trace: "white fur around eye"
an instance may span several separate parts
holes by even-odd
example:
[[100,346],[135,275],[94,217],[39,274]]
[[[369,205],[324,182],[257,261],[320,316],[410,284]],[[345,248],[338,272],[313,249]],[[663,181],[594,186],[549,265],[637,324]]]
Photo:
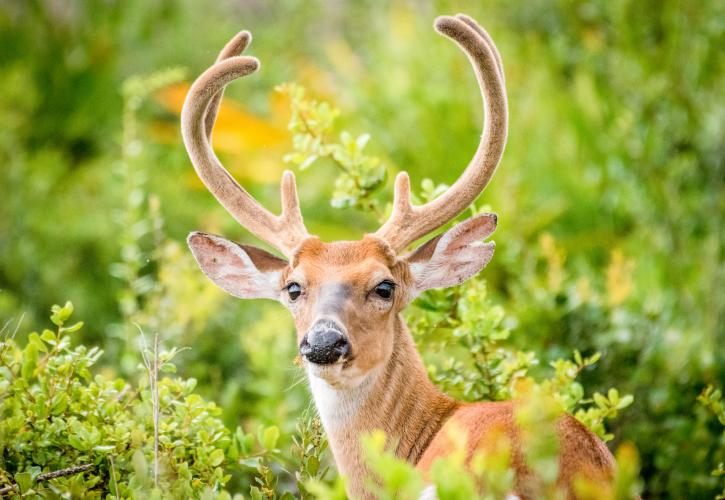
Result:
[[381,312],[385,312],[391,309],[394,301],[393,299],[384,299],[378,296],[372,291],[368,296],[367,303],[375,310]]

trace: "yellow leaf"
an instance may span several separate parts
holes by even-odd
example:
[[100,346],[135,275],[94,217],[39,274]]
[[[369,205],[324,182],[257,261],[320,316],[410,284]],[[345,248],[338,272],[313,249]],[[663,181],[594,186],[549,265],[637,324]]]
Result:
[[[222,101],[213,132],[212,139],[214,150],[222,156],[222,161],[231,174],[241,182],[248,181],[255,183],[278,183],[285,168],[281,158],[290,146],[290,135],[286,128],[286,123],[289,117],[289,103],[277,93],[271,93],[271,115],[269,120],[247,111],[239,102],[226,98]],[[155,94],[156,101],[173,114],[179,115],[189,88],[189,83],[181,83],[164,88]],[[172,143],[180,137],[178,126],[167,122],[158,121],[152,125],[151,132],[155,139],[164,143]],[[196,189],[204,189],[203,185],[196,175],[190,170],[187,180],[189,185]]]
[[[216,150],[232,153],[237,153],[243,150],[268,148],[288,143],[289,135],[284,125],[274,123],[247,111],[241,104],[226,97],[221,104],[212,136],[212,141]],[[163,107],[172,112],[179,115],[189,88],[189,83],[182,83],[167,87],[156,93],[155,98]]]
[[634,270],[634,261],[630,259],[626,259],[621,249],[616,248],[611,251],[609,264],[606,269],[607,283],[607,301],[609,305],[614,306],[621,304],[628,298],[631,293],[633,286],[632,274]]

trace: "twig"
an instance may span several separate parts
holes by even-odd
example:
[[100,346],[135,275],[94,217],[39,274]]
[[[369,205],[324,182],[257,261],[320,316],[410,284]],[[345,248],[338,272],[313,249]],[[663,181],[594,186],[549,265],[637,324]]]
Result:
[[[93,464],[86,464],[77,466],[41,474],[36,478],[35,482],[45,482],[56,478],[79,474],[93,468]],[[19,485],[14,484],[0,489],[0,495],[4,495],[17,490]]]
[[159,395],[158,382],[159,360],[159,344],[158,333],[155,334],[153,352],[152,350],[153,359],[149,359],[147,345],[145,336],[139,325],[136,325],[140,332],[143,343],[142,354],[142,358],[148,372],[153,411],[154,439],[154,464],[153,471],[155,487],[158,487],[158,479],[159,461],[158,457],[159,441]]
[[[18,321],[12,334],[7,333],[5,341],[14,339],[21,325],[25,315],[25,313],[22,313]],[[13,318],[8,319],[0,330],[0,335],[3,335],[8,327],[13,321]]]
[[154,436],[154,479],[155,487],[158,488],[159,455],[159,420],[160,408],[158,383],[159,361],[159,336],[156,332],[154,342],[154,354],[153,375],[154,379],[153,390],[154,394],[153,399]]
[[10,324],[12,323],[13,319],[14,318],[9,318],[5,323],[1,329],[0,327],[0,335],[2,335]]
[[61,477],[78,474],[79,473],[84,472],[92,468],[94,464],[83,464],[85,465],[76,466],[47,473],[41,474],[37,477],[36,481],[41,482]]
[[116,478],[116,474],[113,456],[109,456],[109,460],[110,462],[113,480],[116,500],[119,500],[118,486]]
[[120,402],[126,395],[129,391],[131,387],[127,384],[126,384],[118,394],[115,399],[116,402]]

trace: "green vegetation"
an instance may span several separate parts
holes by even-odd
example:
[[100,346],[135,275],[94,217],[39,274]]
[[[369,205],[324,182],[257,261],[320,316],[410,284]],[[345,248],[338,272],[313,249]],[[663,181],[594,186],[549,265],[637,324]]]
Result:
[[[232,34],[245,27],[256,37],[248,52],[261,58],[263,70],[228,89],[214,137],[215,148],[233,174],[270,208],[278,208],[277,185],[283,168],[296,168],[306,226],[326,240],[358,237],[374,228],[389,209],[391,180],[400,169],[410,171],[419,201],[433,197],[465,167],[477,143],[482,119],[474,77],[464,56],[430,29],[436,14],[466,11],[492,33],[503,55],[511,114],[509,144],[497,175],[471,212],[492,211],[499,215],[496,256],[483,275],[459,288],[424,294],[406,314],[433,380],[454,396],[473,401],[527,394],[534,410],[520,415],[522,427],[540,426],[549,409],[566,409],[606,439],[622,463],[612,498],[627,498],[640,489],[646,498],[711,498],[725,495],[722,389],[725,384],[724,204],[725,86],[725,6],[713,0],[698,2],[453,2],[449,0],[386,4],[368,0],[330,9],[328,2],[281,2],[208,5],[188,0],[166,1],[82,2],[66,8],[39,0],[0,5],[0,328],[0,487],[19,495],[160,496],[344,497],[300,371],[296,368],[293,326],[283,309],[271,303],[234,301],[205,281],[182,242],[189,231],[198,228],[255,244],[200,185],[188,162],[178,132],[178,115],[188,79],[205,68]],[[442,498],[468,498],[474,483],[497,499],[511,483],[506,442],[473,462],[474,480],[460,473],[459,456],[438,464],[431,478]],[[366,440],[372,468],[380,473],[381,496],[415,497],[423,479],[385,453],[375,434]],[[531,461],[544,478],[552,478],[552,442],[534,434]],[[50,305],[69,298],[88,325],[70,324],[70,306],[53,308],[52,329],[45,330]],[[159,415],[158,440],[154,439],[154,405]],[[553,484],[545,481],[543,496],[554,495]],[[52,479],[47,474],[87,466]]]

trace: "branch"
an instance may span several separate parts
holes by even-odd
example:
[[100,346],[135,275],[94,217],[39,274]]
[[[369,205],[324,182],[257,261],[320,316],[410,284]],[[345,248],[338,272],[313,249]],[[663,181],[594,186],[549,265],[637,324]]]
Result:
[[[86,464],[77,466],[41,474],[36,478],[35,482],[45,482],[56,478],[79,474],[93,468],[93,464]],[[0,489],[0,495],[4,495],[17,490],[19,485],[14,484]]]

